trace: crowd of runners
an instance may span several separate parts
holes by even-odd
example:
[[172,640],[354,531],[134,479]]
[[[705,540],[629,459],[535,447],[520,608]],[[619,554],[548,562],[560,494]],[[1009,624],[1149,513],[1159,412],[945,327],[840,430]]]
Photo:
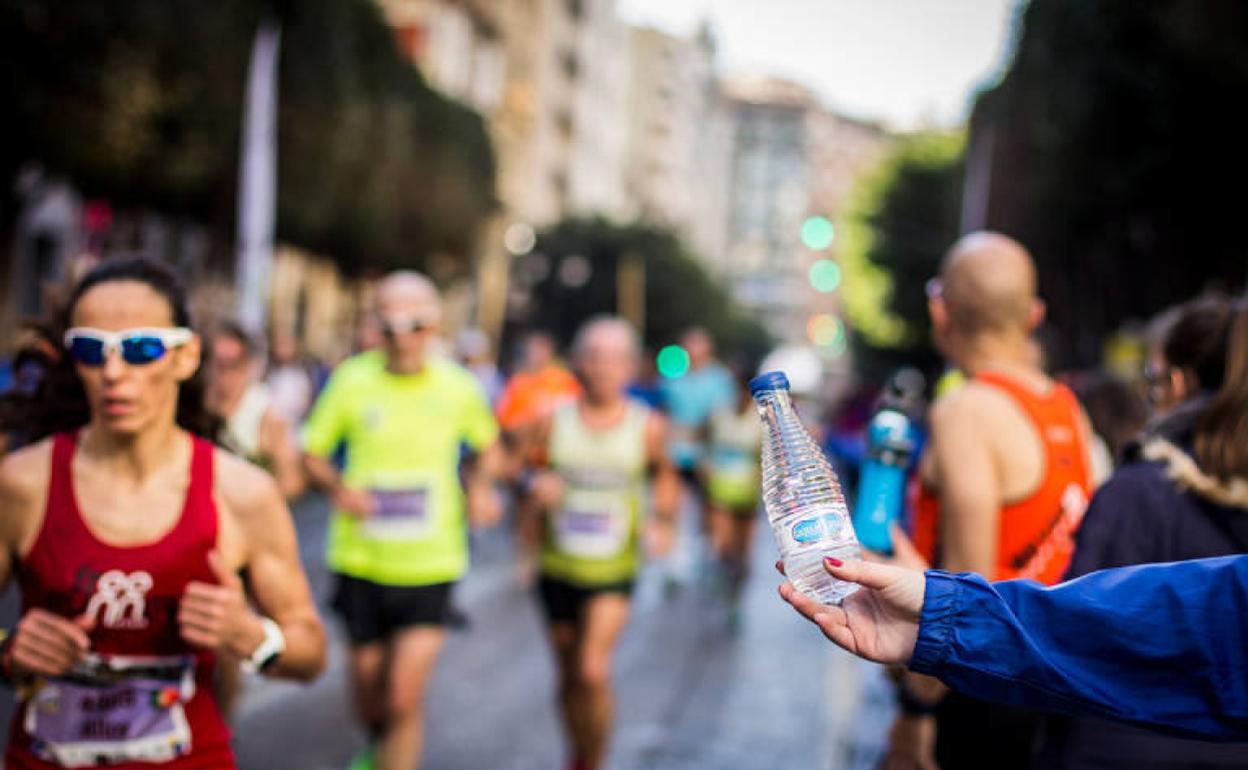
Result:
[[[192,323],[185,290],[168,267],[141,259],[104,260],[76,281],[55,316],[39,327],[33,365],[0,400],[6,454],[0,460],[0,583],[17,585],[22,616],[0,639],[0,673],[19,699],[3,764],[12,770],[57,767],[233,768],[229,710],[249,676],[313,680],[326,666],[328,637],[302,566],[288,500],[315,489],[333,505],[325,557],[334,580],[330,605],[346,639],[352,702],[370,741],[350,767],[412,770],[422,758],[427,690],[456,612],[453,590],[469,571],[470,529],[510,526],[521,573],[544,617],[556,675],[549,692],[563,723],[568,768],[602,768],[614,723],[613,662],[642,564],[672,551],[682,510],[698,512],[697,570],[721,590],[726,628],[735,629],[758,514],[760,425],[745,384],[755,365],[718,363],[709,334],[693,328],[680,341],[691,363],[684,375],[639,384],[644,350],[635,328],[617,316],[592,317],[578,329],[562,360],[553,337],[532,333],[511,379],[501,377],[480,334],[465,333],[445,349],[443,304],[435,284],[415,272],[392,273],[378,284],[362,348],[318,382],[299,364],[288,339],[270,340],[273,367],[263,379],[264,344],[247,330],[224,320],[201,330]],[[897,532],[895,562],[1051,583],[1103,567],[1243,552],[1243,400],[1215,394],[1248,392],[1248,367],[1236,356],[1231,329],[1246,316],[1225,298],[1205,298],[1177,309],[1158,332],[1148,381],[1154,421],[1127,426],[1121,409],[1082,408],[1073,390],[1047,376],[1034,336],[1044,314],[1031,258],[1018,243],[997,234],[975,234],[955,243],[928,292],[936,346],[965,380],[944,390],[923,420],[931,438],[913,469],[912,540]],[[1131,751],[1191,755],[1192,747],[1087,719],[1054,721],[950,692],[936,679],[909,672],[898,676],[899,711],[885,759],[895,767],[968,767],[991,755],[999,767],[1028,767],[1041,736],[1049,766],[1076,766],[1105,739]],[[1242,746],[1200,753],[1213,766],[1243,766]],[[1119,448],[1113,436],[1137,434],[1143,437]],[[1208,442],[1231,449],[1206,459]],[[1140,502],[1165,498],[1164,511]]]
[[[613,718],[612,661],[629,614],[631,589],[644,558],[664,556],[673,544],[683,488],[696,495],[732,587],[743,580],[745,537],[756,510],[759,430],[738,384],[714,358],[705,332],[689,332],[692,373],[662,394],[675,419],[631,396],[643,352],[636,331],[620,318],[601,316],[582,325],[563,364],[550,337],[534,334],[524,345],[524,363],[505,388],[490,386],[498,372],[456,361],[440,349],[443,310],[436,286],[418,273],[396,273],[380,281],[373,317],[381,343],[338,364],[313,399],[309,389],[260,379],[262,351],[256,338],[234,322],[194,328],[184,290],[169,269],[147,260],[105,261],[80,279],[43,333],[52,341],[36,386],[5,395],[2,416],[11,449],[0,463],[0,579],[19,586],[24,614],[0,646],[0,668],[21,699],[5,757],[5,767],[108,766],[231,767],[228,715],[247,671],[270,677],[314,679],[326,664],[326,634],[302,569],[287,501],[310,488],[326,494],[333,507],[326,558],[335,580],[331,605],[346,634],[355,711],[372,740],[352,766],[410,770],[421,760],[426,689],[454,616],[453,589],[469,568],[469,529],[509,523],[533,574],[527,576],[546,619],[559,680],[550,685],[564,724],[571,768],[601,767]],[[306,415],[276,394],[279,387],[305,395]]]

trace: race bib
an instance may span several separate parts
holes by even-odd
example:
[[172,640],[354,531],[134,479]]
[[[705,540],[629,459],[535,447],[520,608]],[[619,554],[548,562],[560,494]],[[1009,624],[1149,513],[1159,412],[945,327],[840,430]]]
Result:
[[374,478],[369,487],[376,506],[374,515],[364,522],[363,529],[369,537],[386,540],[421,540],[429,535],[433,525],[433,492],[432,479],[422,474],[391,474]]
[[83,767],[124,762],[167,762],[191,751],[191,733],[183,706],[195,695],[193,656],[133,657],[91,655],[65,677],[46,680],[29,698],[25,707],[24,728],[31,737],[33,750],[38,758],[66,767]]
[[581,558],[610,558],[620,554],[628,547],[631,519],[629,507],[626,501],[621,500],[618,493],[573,490],[566,494],[564,506],[556,514],[553,522],[555,539],[558,550],[570,556]]

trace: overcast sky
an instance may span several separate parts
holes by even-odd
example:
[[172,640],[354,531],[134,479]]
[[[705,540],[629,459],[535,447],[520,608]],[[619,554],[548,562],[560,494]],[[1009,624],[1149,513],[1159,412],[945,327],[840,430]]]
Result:
[[701,19],[709,19],[718,39],[723,71],[771,74],[795,80],[813,88],[827,106],[855,116],[881,120],[900,128],[932,123],[947,125],[964,121],[974,89],[998,76],[1010,40],[1016,0],[618,0],[621,15],[630,23],[647,24],[680,34],[695,31]]

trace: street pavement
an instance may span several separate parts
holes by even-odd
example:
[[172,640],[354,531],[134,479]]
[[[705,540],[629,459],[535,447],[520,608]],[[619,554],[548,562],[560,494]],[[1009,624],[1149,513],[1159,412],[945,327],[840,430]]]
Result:
[[[620,646],[616,664],[617,700],[616,726],[607,765],[610,770],[861,770],[874,766],[891,711],[891,699],[880,670],[836,650],[776,596],[775,549],[765,525],[759,527],[753,558],[754,573],[743,598],[742,623],[735,633],[728,628],[724,605],[710,582],[697,577],[694,516],[687,510],[675,569],[659,562],[646,567],[637,584],[633,615]],[[554,706],[554,669],[533,590],[520,587],[506,530],[474,535],[474,570],[458,587],[455,602],[469,620],[466,628],[451,633],[429,691],[424,769],[430,770],[563,770],[567,762]],[[329,508],[320,496],[307,496],[294,509],[303,559],[331,635],[328,672],[311,685],[253,679],[232,715],[241,770],[326,770],[346,767],[366,738],[352,718],[342,631],[326,606],[332,583],[322,561]],[[10,591],[0,609],[6,627],[11,627],[15,610]],[[11,692],[6,691],[0,709],[5,718],[11,710]],[[669,568],[678,580],[670,591]]]

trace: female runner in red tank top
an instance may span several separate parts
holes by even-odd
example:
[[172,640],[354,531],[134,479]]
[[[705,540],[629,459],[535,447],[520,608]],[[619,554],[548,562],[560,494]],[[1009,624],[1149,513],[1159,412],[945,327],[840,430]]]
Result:
[[[105,262],[86,275],[72,293],[62,320],[65,354],[46,374],[34,395],[9,397],[0,410],[0,422],[38,441],[0,460],[0,585],[16,575],[22,594],[22,618],[0,646],[0,671],[17,686],[20,700],[3,763],[10,770],[57,767],[167,768],[234,768],[228,730],[211,687],[216,658],[233,658],[273,676],[310,680],[324,667],[325,639],[298,557],[291,518],[273,481],[262,471],[214,447],[201,436],[211,435],[198,390],[199,339],[191,332],[184,294],[172,274],[156,263],[134,259]],[[237,574],[246,568],[254,611]]]

